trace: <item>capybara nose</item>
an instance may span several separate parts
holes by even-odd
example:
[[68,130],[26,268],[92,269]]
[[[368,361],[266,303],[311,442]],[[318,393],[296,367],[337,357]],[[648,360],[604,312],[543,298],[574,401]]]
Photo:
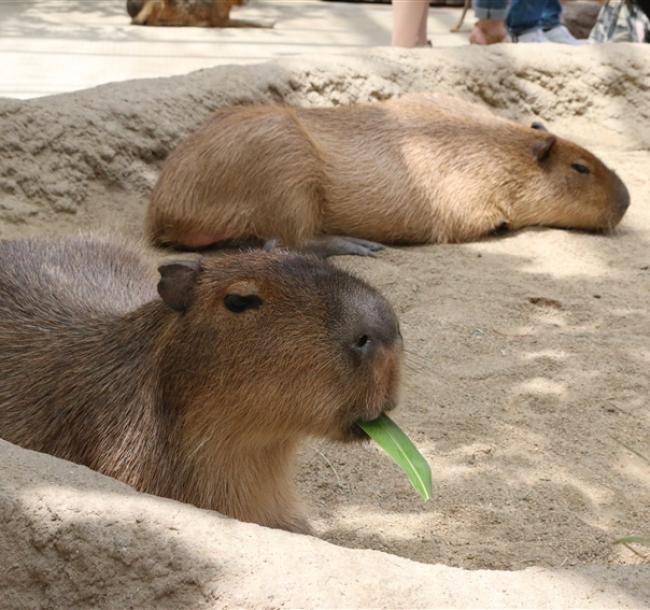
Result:
[[617,181],[616,192],[617,202],[621,215],[626,211],[630,204],[630,197],[629,192],[627,188],[622,180],[618,179]]
[[361,356],[371,354],[379,345],[390,348],[394,346],[396,342],[401,341],[401,335],[398,322],[393,316],[383,319],[374,321],[374,324],[369,324],[362,329],[356,336],[351,346],[352,350]]
[[139,14],[142,9],[144,4],[144,0],[127,0],[126,7],[128,13],[131,18],[135,18]]

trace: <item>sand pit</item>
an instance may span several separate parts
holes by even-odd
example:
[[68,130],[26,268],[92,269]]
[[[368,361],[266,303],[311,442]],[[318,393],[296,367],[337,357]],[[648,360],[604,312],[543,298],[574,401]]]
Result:
[[340,258],[339,264],[364,276],[386,293],[400,314],[409,355],[403,401],[395,417],[430,459],[434,476],[434,499],[423,506],[399,471],[376,448],[322,444],[304,448],[298,478],[319,536],[338,545],[386,551],[418,561],[470,568],[508,569],[640,563],[640,557],[612,542],[623,535],[650,533],[650,465],[634,452],[650,457],[650,311],[650,48],[623,44],[576,49],[545,47],[544,56],[536,48],[515,46],[496,49],[457,48],[411,52],[380,51],[350,59],[297,59],[263,66],[223,67],[172,78],[128,82],[65,95],[22,102],[0,99],[0,237],[61,234],[101,226],[139,239],[147,195],[169,150],[213,109],[224,104],[278,101],[311,106],[382,99],[408,91],[435,90],[486,103],[502,115],[524,121],[541,118],[551,130],[590,148],[617,171],[631,190],[632,206],[615,235],[603,236],[548,229],[530,230],[473,244],[390,249],[375,259]]

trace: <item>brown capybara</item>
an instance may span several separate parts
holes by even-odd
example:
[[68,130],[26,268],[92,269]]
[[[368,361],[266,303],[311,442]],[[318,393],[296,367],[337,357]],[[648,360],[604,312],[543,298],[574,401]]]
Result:
[[230,17],[230,12],[233,6],[242,4],[243,0],[127,0],[127,11],[134,25],[163,26],[229,27],[257,27],[262,28],[273,27],[273,23],[263,23],[240,19],[234,19]]
[[187,502],[244,520],[297,532],[310,531],[294,493],[291,476],[296,449],[305,437],[317,436],[344,441],[367,438],[355,422],[373,419],[396,405],[402,354],[402,341],[396,316],[387,301],[367,284],[313,256],[295,253],[253,251],[211,260],[162,262],[159,280],[139,254],[121,244],[80,238],[53,242],[30,240],[0,242],[0,438],[84,465],[122,481],[142,491]]
[[307,109],[276,106],[230,107],[217,110],[203,127],[180,144],[166,160],[152,194],[147,214],[147,234],[156,244],[198,248],[222,241],[277,238],[283,246],[293,247],[329,235],[344,235],[378,242],[406,244],[471,241],[495,231],[536,225],[606,231],[619,222],[629,204],[629,193],[619,177],[586,149],[538,128],[528,127],[497,117],[480,106],[444,96],[415,94],[385,102],[344,107]]

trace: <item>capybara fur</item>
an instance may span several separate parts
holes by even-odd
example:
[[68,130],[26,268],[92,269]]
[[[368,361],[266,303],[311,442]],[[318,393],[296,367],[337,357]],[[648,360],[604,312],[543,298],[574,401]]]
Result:
[[225,240],[278,239],[280,244],[291,248],[319,235],[338,234],[387,243],[436,243],[473,241],[494,231],[535,225],[592,230],[609,230],[619,222],[629,204],[629,193],[619,177],[590,152],[541,128],[524,126],[495,116],[481,106],[442,96],[414,94],[386,102],[331,108],[295,108],[280,106],[227,107],[217,110],[203,127],[185,140],[168,156],[152,194],[147,215],[147,234],[156,244],[197,248]]
[[229,27],[273,27],[273,23],[264,23],[247,20],[230,18],[230,13],[233,6],[242,4],[244,0],[127,0],[127,11],[134,25],[163,26]]
[[138,490],[187,502],[243,520],[297,532],[310,531],[292,486],[292,468],[297,447],[309,435],[344,441],[367,438],[355,422],[373,419],[396,405],[402,355],[402,341],[396,316],[387,301],[367,284],[315,257],[297,253],[253,251],[213,259],[163,262],[158,270],[125,244],[80,237],[63,241],[0,241],[0,437],[18,445],[79,463],[127,483]]

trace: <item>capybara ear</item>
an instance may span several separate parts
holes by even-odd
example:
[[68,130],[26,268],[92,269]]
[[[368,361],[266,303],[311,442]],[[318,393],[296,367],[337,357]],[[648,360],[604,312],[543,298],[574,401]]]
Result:
[[186,260],[182,261],[172,261],[164,263],[159,266],[158,270],[161,276],[157,287],[159,294],[164,302],[171,308],[177,311],[184,312],[188,307],[192,298],[194,285],[201,270],[201,264],[200,260]]
[[537,121],[533,121],[530,128],[543,131],[548,132],[548,130],[545,125],[541,122]]
[[556,142],[555,136],[550,136],[543,140],[538,140],[534,142],[532,146],[532,150],[533,154],[538,161],[544,161],[549,155],[552,148]]
[[234,313],[241,313],[250,309],[258,309],[263,304],[263,300],[259,295],[259,291],[258,287],[254,282],[246,280],[237,282],[228,287],[224,300],[224,306],[230,311]]

